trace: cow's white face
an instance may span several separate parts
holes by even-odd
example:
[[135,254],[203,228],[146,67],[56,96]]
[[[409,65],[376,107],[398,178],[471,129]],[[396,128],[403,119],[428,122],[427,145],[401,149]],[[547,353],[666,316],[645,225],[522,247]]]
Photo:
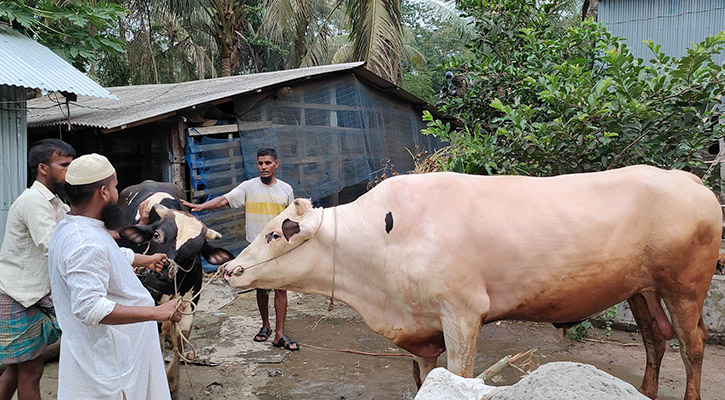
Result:
[[234,287],[280,288],[289,284],[304,275],[310,263],[305,261],[310,259],[311,254],[305,254],[308,250],[298,247],[310,239],[317,233],[322,221],[323,209],[313,209],[311,202],[306,199],[296,199],[284,211],[269,222],[260,235],[233,260],[225,264],[225,279]]

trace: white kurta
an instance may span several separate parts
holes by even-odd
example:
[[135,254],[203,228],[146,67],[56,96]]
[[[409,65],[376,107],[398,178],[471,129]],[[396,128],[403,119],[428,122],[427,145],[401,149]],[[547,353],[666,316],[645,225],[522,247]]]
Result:
[[111,312],[117,303],[126,306],[154,306],[153,299],[134,274],[127,258],[107,232],[102,221],[81,216],[68,215],[57,227],[50,241],[49,260],[50,280],[57,317],[62,331],[58,391],[58,400],[121,400],[124,393],[128,400],[169,399],[170,395],[155,322],[148,322],[120,325],[99,324],[101,320]]

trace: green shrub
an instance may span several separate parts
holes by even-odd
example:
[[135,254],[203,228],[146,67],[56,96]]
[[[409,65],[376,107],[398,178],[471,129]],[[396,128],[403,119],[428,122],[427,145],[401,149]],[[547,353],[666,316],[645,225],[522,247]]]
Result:
[[679,59],[666,56],[656,44],[646,42],[653,54],[649,64],[633,56],[622,41],[591,20],[567,26],[555,4],[535,5],[526,0],[459,1],[459,6],[474,18],[479,35],[472,47],[476,60],[469,68],[470,89],[463,97],[449,98],[442,109],[465,121],[465,128],[457,131],[437,122],[427,113],[424,117],[429,126],[423,133],[431,134],[451,143],[452,156],[441,164],[442,169],[477,174],[516,174],[544,176],[576,172],[595,171],[641,163],[676,169],[703,167],[702,152],[715,138],[722,137],[723,125],[715,123],[720,94],[725,90],[725,73],[722,66],[711,61],[711,56],[720,53],[725,45],[725,31],[694,45]]

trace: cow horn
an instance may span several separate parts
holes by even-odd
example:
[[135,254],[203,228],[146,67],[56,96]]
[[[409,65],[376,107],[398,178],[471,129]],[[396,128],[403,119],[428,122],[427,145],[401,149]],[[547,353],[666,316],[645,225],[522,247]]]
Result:
[[295,199],[293,203],[295,207],[295,210],[298,216],[301,216],[313,208],[311,201],[309,199],[299,198]]
[[159,203],[158,203],[154,205],[153,208],[160,218],[162,218],[168,213],[169,209],[165,206]]
[[205,238],[208,240],[213,240],[222,238],[222,235],[213,229],[207,228],[206,235],[205,233]]

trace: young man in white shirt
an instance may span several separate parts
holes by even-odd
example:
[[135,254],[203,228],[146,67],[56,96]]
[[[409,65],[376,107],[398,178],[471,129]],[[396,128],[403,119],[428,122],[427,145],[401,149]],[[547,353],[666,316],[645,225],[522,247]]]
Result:
[[[262,231],[268,222],[284,210],[295,199],[291,186],[275,177],[275,172],[279,165],[276,150],[269,148],[262,148],[257,151],[257,168],[260,176],[243,182],[228,193],[201,204],[195,204],[183,201],[181,202],[195,212],[218,209],[227,206],[235,208],[245,207],[245,222],[246,240],[251,243]],[[283,347],[288,350],[295,351],[299,349],[299,345],[284,334],[284,326],[287,309],[287,291],[275,289],[274,303],[276,320],[275,333],[273,345],[277,347]],[[269,290],[257,289],[257,302],[263,326],[253,340],[260,342],[266,341],[271,334],[268,306],[269,300]]]
[[57,195],[62,191],[66,170],[76,153],[70,145],[58,139],[45,139],[34,144],[29,151],[28,162],[34,182],[13,203],[9,210],[4,239],[0,253],[0,364],[6,367],[0,378],[0,400],[9,400],[17,389],[19,400],[40,399],[40,389],[39,384],[44,368],[42,355],[48,346],[56,341],[59,333],[54,327],[55,320],[49,295],[50,290],[47,255],[50,236],[57,223],[64,218],[68,208]]
[[[50,280],[57,317],[62,330],[57,399],[65,400],[171,399],[157,332],[157,321],[180,321],[184,304],[171,301],[156,307],[152,297],[133,272],[130,264],[139,257],[127,249],[121,250],[105,228],[104,218],[113,213],[118,201],[117,180],[115,170],[106,158],[97,154],[88,154],[71,162],[66,174],[66,192],[71,203],[70,213],[59,223],[49,242],[49,264]],[[152,263],[158,271],[163,264],[163,255]]]

